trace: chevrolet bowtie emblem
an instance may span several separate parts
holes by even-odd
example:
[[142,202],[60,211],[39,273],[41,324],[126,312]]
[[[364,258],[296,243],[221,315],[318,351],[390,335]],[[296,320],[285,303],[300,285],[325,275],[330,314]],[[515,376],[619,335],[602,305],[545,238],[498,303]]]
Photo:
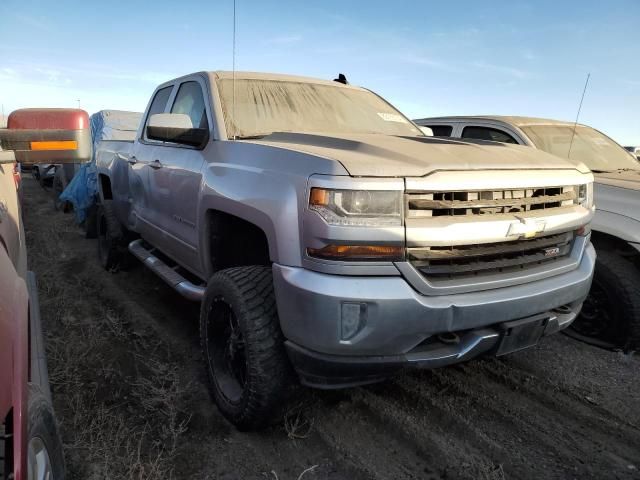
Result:
[[519,220],[511,223],[506,236],[516,236],[526,238],[530,238],[535,237],[537,233],[545,231],[546,223],[544,220],[531,219],[529,218],[515,217]]

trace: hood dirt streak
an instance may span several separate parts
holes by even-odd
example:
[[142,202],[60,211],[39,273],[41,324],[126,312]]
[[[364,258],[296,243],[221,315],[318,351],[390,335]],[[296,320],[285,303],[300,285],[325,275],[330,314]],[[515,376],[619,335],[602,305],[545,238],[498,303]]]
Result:
[[554,156],[538,150],[526,147],[488,142],[471,142],[425,137],[397,137],[374,134],[344,135],[327,136],[312,134],[282,133],[274,133],[259,140],[251,140],[252,143],[261,144],[312,154],[340,162],[351,176],[418,177],[440,170],[483,170],[512,169],[533,170],[544,169],[574,169],[584,173],[590,172],[583,164]]

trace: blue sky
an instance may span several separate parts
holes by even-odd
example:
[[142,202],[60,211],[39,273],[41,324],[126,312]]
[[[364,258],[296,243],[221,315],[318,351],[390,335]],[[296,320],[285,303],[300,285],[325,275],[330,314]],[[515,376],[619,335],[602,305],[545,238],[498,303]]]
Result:
[[[411,117],[457,114],[516,114],[574,120],[587,72],[591,77],[580,120],[605,132],[621,143],[640,145],[640,0],[580,1],[427,1],[305,1],[237,0],[237,69],[267,71],[330,78],[343,71],[351,82],[373,89]],[[0,100],[6,112],[25,106],[77,106],[77,98],[90,113],[103,109],[143,110],[154,87],[162,81],[198,70],[231,69],[232,0],[158,0],[98,1],[76,0],[0,0]]]

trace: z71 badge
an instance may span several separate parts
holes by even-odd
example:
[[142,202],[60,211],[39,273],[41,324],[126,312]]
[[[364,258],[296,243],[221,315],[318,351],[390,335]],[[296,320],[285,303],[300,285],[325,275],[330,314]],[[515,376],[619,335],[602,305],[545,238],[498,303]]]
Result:
[[546,248],[544,251],[545,257],[552,257],[557,256],[560,252],[560,248],[558,247],[553,247],[551,248]]

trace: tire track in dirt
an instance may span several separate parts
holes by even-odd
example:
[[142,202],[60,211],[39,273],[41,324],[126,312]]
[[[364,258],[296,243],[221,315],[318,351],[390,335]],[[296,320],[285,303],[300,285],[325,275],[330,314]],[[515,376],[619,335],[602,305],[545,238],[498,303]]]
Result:
[[475,375],[477,370],[479,374],[508,388],[538,399],[541,404],[553,410],[560,410],[566,415],[571,417],[578,423],[588,422],[595,419],[602,423],[606,423],[626,432],[629,440],[637,438],[640,427],[634,418],[629,418],[598,404],[589,396],[590,392],[586,390],[580,391],[550,382],[519,368],[515,365],[497,361],[477,362],[468,369],[466,365],[460,367],[464,369],[465,375]]
[[[528,478],[554,473],[560,477],[579,473],[584,477],[605,478],[613,472],[621,478],[634,478],[637,472],[628,465],[637,466],[640,459],[640,432],[636,429],[603,419],[573,413],[580,408],[580,402],[573,402],[566,406],[567,398],[559,398],[555,405],[548,406],[544,396],[534,391],[515,391],[485,375],[470,364],[466,366],[402,376],[380,394],[365,393],[366,402],[386,416],[392,415],[396,421],[403,421],[406,429],[411,429],[421,442],[433,442],[432,433],[424,433],[435,428],[457,446],[448,452],[456,451],[473,453],[479,449],[496,464],[503,464],[505,471],[515,478]],[[453,457],[446,463],[455,464],[461,459]]]
[[404,436],[395,434],[396,426],[380,420],[370,413],[368,406],[355,396],[355,399],[341,403],[330,412],[324,412],[321,422],[315,424],[315,428],[328,446],[334,449],[335,455],[342,457],[356,469],[363,472],[368,478],[383,479],[405,479],[422,478],[430,480],[440,479],[441,476],[434,464],[430,455],[426,455],[423,448]]

